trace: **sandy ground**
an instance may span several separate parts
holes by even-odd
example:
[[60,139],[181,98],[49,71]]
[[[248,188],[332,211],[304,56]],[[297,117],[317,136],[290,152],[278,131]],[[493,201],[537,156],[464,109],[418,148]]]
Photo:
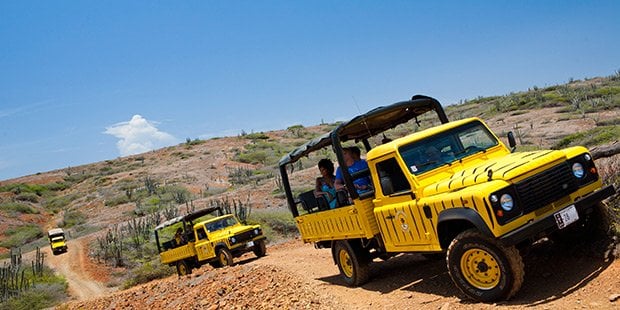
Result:
[[107,277],[103,277],[97,274],[101,267],[97,265],[89,259],[87,245],[89,238],[80,238],[67,241],[68,252],[57,255],[53,255],[49,246],[43,250],[46,256],[46,264],[53,269],[59,274],[65,277],[68,283],[70,296],[74,299],[79,300],[84,300],[104,296],[113,290],[108,288],[102,280],[107,280]]
[[197,308],[220,309],[269,309],[274,308],[305,309],[402,309],[407,308],[436,309],[470,309],[493,308],[499,305],[511,308],[558,309],[620,309],[620,300],[613,300],[620,292],[620,261],[604,259],[601,255],[581,252],[573,247],[547,244],[535,249],[525,257],[526,275],[524,286],[512,300],[495,304],[480,304],[466,299],[453,284],[447,272],[444,259],[430,260],[418,255],[401,255],[384,262],[377,260],[373,263],[371,281],[362,287],[352,288],[346,287],[338,275],[338,268],[332,263],[330,250],[320,250],[296,240],[268,248],[268,256],[258,259],[249,253],[237,260],[234,266],[215,270],[208,265],[194,271],[192,275],[178,279],[176,275],[95,299],[95,294],[105,294],[106,290],[101,288],[101,283],[89,283],[87,279],[70,276],[74,271],[60,268],[58,272],[67,272],[72,294],[94,298],[85,301],[74,301],[59,307],[73,309],[141,309],[148,304],[149,309],[192,309]]

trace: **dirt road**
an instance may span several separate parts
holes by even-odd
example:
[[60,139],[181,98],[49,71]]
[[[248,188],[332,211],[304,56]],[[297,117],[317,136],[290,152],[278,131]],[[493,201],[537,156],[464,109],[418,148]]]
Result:
[[[405,308],[418,307],[436,309],[444,307],[457,308],[483,308],[487,305],[470,302],[464,296],[453,284],[448,273],[443,259],[430,260],[418,255],[401,255],[384,262],[377,259],[373,265],[370,282],[359,288],[347,288],[338,275],[338,269],[333,263],[330,250],[316,250],[310,245],[288,244],[270,252],[269,256],[251,263],[278,266],[305,279],[321,294],[335,296],[347,309]],[[541,308],[571,308],[583,306],[587,308],[620,308],[620,301],[613,303],[608,300],[613,294],[620,294],[620,261],[610,261],[592,253],[581,253],[577,250],[555,245],[546,244],[536,249],[525,258],[526,266],[526,277],[524,286],[514,299],[500,304],[507,306],[522,307],[537,306]]]
[[54,256],[48,246],[45,250],[46,256],[46,264],[53,269],[59,274],[65,277],[68,283],[69,293],[72,298],[78,300],[84,300],[104,296],[112,291],[111,289],[106,287],[104,283],[100,281],[93,271],[97,269],[88,257],[87,248],[88,239],[84,238],[68,240],[68,252]]
[[[249,254],[239,259],[234,266],[220,269],[204,266],[187,277],[179,279],[175,276],[155,281],[124,291],[85,302],[72,302],[65,306],[70,309],[140,309],[146,307],[153,309],[200,308],[221,309],[237,308],[244,309],[269,308],[308,309],[402,309],[407,308],[436,309],[469,309],[492,308],[497,305],[475,303],[464,298],[452,283],[442,259],[430,260],[418,255],[402,255],[383,262],[376,260],[373,265],[371,282],[358,288],[347,288],[339,278],[337,267],[332,263],[330,250],[318,250],[297,240],[268,248],[268,256],[258,259]],[[620,261],[607,260],[597,253],[583,252],[577,247],[543,244],[526,256],[526,277],[524,286],[514,299],[500,304],[512,308],[566,309],[575,308],[620,309],[620,300],[613,297],[620,293]]]

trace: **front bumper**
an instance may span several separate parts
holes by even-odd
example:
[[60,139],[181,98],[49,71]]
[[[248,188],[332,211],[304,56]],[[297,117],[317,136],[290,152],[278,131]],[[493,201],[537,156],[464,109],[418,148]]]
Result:
[[[542,232],[548,234],[558,230],[555,219],[554,214],[550,214],[550,215],[537,221],[525,225],[501,237],[500,238],[504,244],[509,245],[517,244],[525,240],[539,236]],[[613,186],[609,185],[580,199],[575,201],[574,205],[581,220],[597,204],[608,197],[612,195],[616,192]]]

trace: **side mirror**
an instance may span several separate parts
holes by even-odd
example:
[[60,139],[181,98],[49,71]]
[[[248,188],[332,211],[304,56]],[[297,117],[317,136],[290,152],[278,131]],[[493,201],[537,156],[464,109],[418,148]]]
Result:
[[516,141],[514,135],[512,131],[511,131],[507,133],[507,136],[510,148],[511,148],[511,152],[514,152],[516,147]]

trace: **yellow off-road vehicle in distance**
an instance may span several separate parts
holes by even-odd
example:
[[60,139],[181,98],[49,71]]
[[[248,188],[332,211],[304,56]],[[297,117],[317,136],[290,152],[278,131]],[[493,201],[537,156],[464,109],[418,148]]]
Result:
[[[519,250],[544,236],[580,222],[594,220],[601,201],[615,192],[613,186],[603,187],[592,157],[584,147],[514,153],[515,141],[513,134],[508,133],[509,149],[478,117],[449,122],[439,102],[433,98],[417,95],[410,100],[374,109],[340,125],[332,131],[308,142],[283,157],[279,162],[281,176],[288,203],[304,243],[313,242],[317,248],[331,248],[333,259],[346,283],[351,286],[363,285],[369,278],[369,264],[375,257],[386,259],[400,253],[445,253],[448,271],[454,283],[470,298],[487,302],[512,298],[520,288],[524,279],[524,266]],[[345,188],[354,189],[354,179],[369,177],[373,190],[361,194],[354,190],[336,192],[337,206],[332,209],[322,196],[316,199],[312,191],[293,197],[288,175],[295,162],[313,152],[328,147],[332,148],[340,166],[344,168],[343,145],[347,141],[362,142],[366,151],[368,168],[352,174],[342,169]],[[379,135],[400,124],[419,123],[418,116],[434,110],[442,124],[425,130],[419,131],[383,144],[371,145],[372,141],[380,141]]]
[[259,225],[244,225],[232,214],[223,215],[222,210],[217,207],[196,211],[184,216],[180,216],[162,223],[155,228],[155,237],[161,262],[176,267],[178,276],[190,274],[193,268],[198,268],[203,264],[208,263],[215,267],[232,265],[234,257],[238,257],[247,252],[253,251],[258,258],[266,255],[265,237]]
[[68,248],[66,242],[64,231],[60,228],[55,228],[48,231],[48,237],[53,255],[56,255],[67,252]]

